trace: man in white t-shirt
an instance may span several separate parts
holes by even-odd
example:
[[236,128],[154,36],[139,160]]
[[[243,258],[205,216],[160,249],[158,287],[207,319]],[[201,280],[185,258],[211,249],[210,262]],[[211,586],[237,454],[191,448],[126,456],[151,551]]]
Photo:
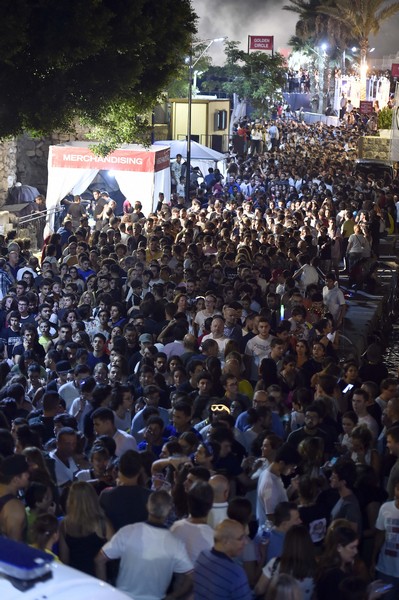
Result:
[[277,450],[275,459],[268,468],[262,471],[258,479],[256,515],[260,526],[265,524],[266,520],[272,518],[277,504],[288,500],[286,492],[281,477],[283,475],[289,476],[300,461],[300,457],[298,452],[292,445],[285,443]]
[[212,476],[209,481],[214,493],[213,504],[211,509],[208,515],[207,522],[214,530],[217,525],[227,518],[228,500],[230,489],[230,485],[228,479],[223,475],[218,474]]
[[255,382],[259,379],[258,370],[260,363],[263,358],[269,358],[271,350],[271,342],[273,337],[270,333],[270,325],[267,319],[262,317],[259,321],[258,328],[259,334],[248,341],[245,348],[245,355],[244,359],[246,363],[250,380]]
[[220,315],[215,315],[212,320],[211,325],[211,334],[205,335],[202,339],[203,342],[209,339],[213,339],[217,342],[219,351],[218,352],[218,356],[221,361],[224,361],[225,355],[225,347],[229,340],[229,338],[224,335],[224,318]]
[[[397,483],[394,490],[394,500],[384,503],[380,508],[376,523],[376,533],[373,557],[373,563],[376,564],[377,577],[382,580],[387,584],[394,586],[383,596],[385,600],[396,600],[399,596],[399,578],[398,574],[399,556],[399,483]],[[378,561],[376,561],[378,555]]]
[[336,330],[342,326],[346,310],[346,303],[343,292],[337,285],[335,273],[330,272],[326,274],[326,284],[323,288],[322,292],[323,294],[323,302],[326,307],[328,312],[332,314],[334,321],[334,326]]
[[193,328],[194,326],[194,332],[197,337],[203,333],[203,329],[205,321],[207,318],[215,316],[221,312],[215,309],[216,303],[216,297],[212,294],[207,294],[204,299],[205,305],[205,309],[198,311],[194,319]]
[[113,438],[116,444],[115,456],[120,457],[128,450],[133,450],[137,451],[137,443],[135,438],[123,431],[116,428],[115,425],[115,415],[111,409],[105,407],[101,407],[92,412],[92,418],[94,430],[97,436],[103,435],[107,435]]
[[56,449],[50,453],[50,457],[55,461],[55,467],[56,483],[61,494],[63,488],[70,485],[79,469],[74,460],[73,457],[76,451],[77,441],[77,435],[74,429],[69,427],[65,427],[60,429],[57,435],[57,442]]
[[208,515],[212,507],[213,499],[213,490],[209,483],[199,481],[190,488],[187,494],[187,500],[189,517],[174,522],[170,529],[174,536],[181,540],[185,545],[189,557],[193,564],[203,550],[211,549],[214,541],[214,531],[207,523]]
[[373,437],[374,443],[377,439],[379,434],[379,429],[378,425],[376,421],[370,414],[367,409],[368,394],[366,390],[358,389],[354,391],[352,399],[352,407],[358,418],[358,425],[363,424],[367,426],[371,433]]
[[[153,492],[149,497],[147,505],[149,515],[148,521],[125,526],[116,533],[109,542],[105,544],[96,558],[96,572],[98,577],[105,580],[106,576],[105,563],[110,560],[117,559],[121,560],[116,587],[130,596],[135,600],[161,600],[165,598],[182,597],[189,593],[191,589],[191,574],[193,567],[183,543],[166,528],[164,524],[171,510],[173,502],[168,493],[164,491]],[[174,589],[171,596],[166,593],[175,574]]]

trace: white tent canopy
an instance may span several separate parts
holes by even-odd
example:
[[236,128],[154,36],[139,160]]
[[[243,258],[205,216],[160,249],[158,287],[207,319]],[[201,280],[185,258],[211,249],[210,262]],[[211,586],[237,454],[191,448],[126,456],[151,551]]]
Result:
[[88,187],[100,170],[111,170],[118,184],[121,191],[127,199],[134,201],[139,200],[143,206],[143,213],[147,215],[157,207],[159,192],[165,192],[170,189],[170,158],[169,147],[165,144],[145,148],[139,145],[124,145],[105,157],[94,155],[90,148],[96,143],[92,142],[73,142],[57,146],[49,146],[48,169],[47,206],[50,213],[48,217],[47,227],[51,232],[54,218],[52,209],[56,208],[64,197],[71,193],[75,195],[83,193]]
[[[190,162],[192,167],[199,167],[204,176],[207,175],[208,168],[218,168],[225,177],[226,169],[226,155],[216,151],[208,147],[191,140],[191,157]],[[170,147],[170,158],[175,159],[177,154],[181,154],[183,159],[187,158],[187,140],[163,140],[154,142],[155,146],[166,146]]]

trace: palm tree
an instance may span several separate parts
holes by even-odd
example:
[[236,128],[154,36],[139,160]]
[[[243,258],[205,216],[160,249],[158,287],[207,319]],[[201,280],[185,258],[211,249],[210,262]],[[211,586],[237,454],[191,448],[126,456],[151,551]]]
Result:
[[332,19],[320,9],[324,7],[334,5],[334,0],[289,0],[290,4],[282,7],[285,10],[299,14],[299,19],[296,25],[296,37],[309,44],[317,44],[324,40],[329,42],[332,46],[343,47],[343,42],[347,41],[349,33],[345,23]]
[[[328,61],[335,58],[337,54],[337,50],[341,49],[338,55],[342,56],[342,52],[346,46],[349,38],[350,33],[345,24],[321,12],[322,7],[333,4],[333,0],[289,0],[290,4],[282,7],[282,9],[299,14],[299,19],[296,25],[296,34],[290,41],[290,45],[295,49],[299,48],[307,54],[311,54],[318,56],[315,65],[319,73],[319,84],[317,92],[319,99],[319,104],[318,111],[322,113],[325,107],[325,101],[328,90],[328,80],[326,72],[328,68]],[[324,52],[317,51],[316,48],[322,43],[328,41],[330,51],[328,55]]]
[[369,48],[369,35],[378,33],[382,23],[399,11],[399,2],[395,2],[389,6],[383,7],[385,0],[336,0],[332,3],[327,0],[318,4],[317,11],[321,14],[326,15],[337,22],[342,23],[350,30],[351,37],[357,40],[360,48],[361,70],[361,98],[363,101],[366,97],[366,86],[367,56]]

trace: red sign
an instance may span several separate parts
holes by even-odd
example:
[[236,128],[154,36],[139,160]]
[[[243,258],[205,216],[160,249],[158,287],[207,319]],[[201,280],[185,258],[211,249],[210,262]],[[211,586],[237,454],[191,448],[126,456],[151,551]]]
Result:
[[164,149],[156,152],[155,157],[155,169],[154,167],[155,172],[161,171],[165,169],[169,169],[170,165],[170,151],[169,147]]
[[150,150],[138,149],[139,150],[125,149],[126,150],[119,149],[104,157],[93,154],[91,150],[86,147],[70,146],[51,146],[51,166],[61,168],[72,168],[85,169],[89,168],[103,170],[112,170],[142,172],[151,172],[161,170],[169,167],[169,149],[164,149],[155,152]]
[[360,114],[364,114],[367,115],[372,114],[373,110],[373,102],[371,101],[360,101]]
[[392,77],[396,77],[399,78],[399,63],[393,63],[391,69],[391,71]]
[[263,51],[268,50],[273,51],[274,43],[274,36],[248,36],[249,40],[249,50],[254,50]]

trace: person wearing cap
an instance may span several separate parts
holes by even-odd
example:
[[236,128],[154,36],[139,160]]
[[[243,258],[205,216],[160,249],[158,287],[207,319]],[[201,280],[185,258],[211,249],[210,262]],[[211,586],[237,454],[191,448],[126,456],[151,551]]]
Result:
[[153,336],[149,333],[142,333],[138,339],[140,346],[140,350],[136,351],[129,359],[129,369],[133,372],[138,363],[141,361],[145,353],[146,348],[148,348],[154,344]]
[[24,505],[17,497],[19,490],[27,489],[29,482],[29,467],[25,457],[21,455],[14,455],[4,458],[0,465],[0,534],[5,537],[12,540],[21,542],[25,539],[27,523],[26,518],[26,514]]

